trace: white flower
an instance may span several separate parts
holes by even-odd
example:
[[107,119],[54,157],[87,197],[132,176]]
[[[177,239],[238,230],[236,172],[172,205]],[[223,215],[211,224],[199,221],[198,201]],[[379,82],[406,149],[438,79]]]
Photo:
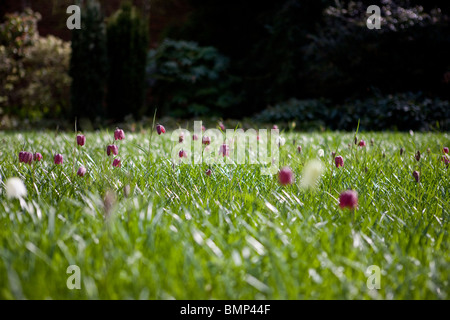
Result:
[[318,155],[319,157],[323,157],[324,155],[324,150],[323,149],[319,149],[318,151]]
[[310,160],[305,166],[302,172],[302,177],[300,182],[300,186],[303,188],[313,188],[317,186],[319,179],[323,172],[323,165],[321,161],[317,160]]
[[282,137],[280,136],[276,138],[276,143],[278,146],[282,146],[284,145],[286,140]]
[[22,180],[16,177],[15,177],[8,179],[5,184],[6,194],[7,198],[15,198],[19,199],[25,196],[26,196],[27,192],[26,188]]

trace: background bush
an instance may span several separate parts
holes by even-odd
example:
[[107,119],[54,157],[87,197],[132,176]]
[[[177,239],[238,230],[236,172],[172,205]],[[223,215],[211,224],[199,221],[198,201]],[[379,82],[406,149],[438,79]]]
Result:
[[148,51],[147,77],[153,99],[151,103],[164,113],[174,116],[191,116],[219,114],[236,105],[239,100],[238,96],[233,94],[231,87],[235,81],[227,73],[229,59],[221,54],[214,47],[200,47],[196,42],[176,41],[167,38],[158,48]]
[[126,115],[131,114],[136,117],[145,113],[144,104],[146,86],[145,79],[146,58],[147,54],[149,37],[146,19],[140,15],[137,9],[127,2],[114,15],[109,18],[107,29],[107,46],[109,70],[107,96],[108,116],[117,120],[123,119]]
[[23,119],[36,120],[44,117],[51,118],[67,115],[70,79],[67,73],[69,67],[70,49],[70,44],[52,36],[40,37],[37,30],[37,24],[40,14],[27,10],[19,14],[7,15],[7,20],[0,27],[0,114],[5,114]]

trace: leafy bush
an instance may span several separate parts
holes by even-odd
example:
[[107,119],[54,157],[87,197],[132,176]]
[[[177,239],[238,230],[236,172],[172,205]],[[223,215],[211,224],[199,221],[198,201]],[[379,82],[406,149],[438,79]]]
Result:
[[174,116],[192,116],[219,114],[239,101],[239,97],[233,94],[230,89],[235,80],[227,74],[229,60],[212,47],[200,47],[196,42],[178,41],[167,39],[158,48],[149,51],[147,67],[147,78],[150,86],[154,104],[166,114]]
[[104,116],[104,111],[103,102],[105,91],[106,80],[105,75],[107,71],[106,40],[106,32],[102,14],[98,2],[89,0],[81,10],[81,29],[72,29],[72,53],[70,63],[70,74],[73,79],[71,89],[71,101],[73,114],[79,118],[89,118],[93,119],[97,116]]
[[407,1],[384,0],[380,5],[382,21],[380,29],[369,30],[366,25],[367,15],[366,11],[369,1],[342,1],[324,10],[325,22],[311,38],[311,42],[304,47],[306,65],[305,76],[309,81],[305,83],[305,90],[313,95],[332,97],[336,100],[341,100],[352,96],[362,98],[367,97],[367,93],[373,93],[375,88],[385,94],[393,92],[424,91],[450,98],[448,87],[442,81],[444,73],[450,69],[450,32],[449,17],[438,9],[426,10],[421,6],[412,5]]
[[327,114],[329,110],[329,101],[312,99],[310,100],[300,100],[293,98],[289,100],[269,107],[260,113],[255,118],[255,120],[267,123],[271,123],[286,124],[287,122],[294,121],[296,122],[296,127],[301,130],[306,129],[317,128],[325,126],[327,121]]
[[0,78],[0,114],[2,113],[32,120],[39,119],[43,117],[57,117],[68,110],[68,95],[70,83],[70,79],[67,73],[69,65],[70,49],[70,44],[52,36],[40,37],[37,31],[37,22],[40,18],[39,14],[27,9],[24,13],[7,15],[7,19],[0,27]]
[[145,83],[145,76],[146,58],[149,38],[147,22],[131,4],[125,3],[109,20],[107,28],[107,48],[109,64],[109,70],[107,96],[108,115],[117,119],[121,119],[128,114],[139,116],[144,113],[144,102],[146,86]]
[[354,130],[360,120],[360,128],[364,130],[398,130],[402,131],[415,130],[448,130],[450,126],[450,102],[445,100],[428,98],[422,92],[414,93],[409,92],[400,94],[370,97],[362,100],[355,100],[339,105],[335,105],[326,100],[302,100],[292,99],[268,108],[256,115],[255,119],[262,122],[284,124],[294,120],[300,130],[323,127],[344,130]]

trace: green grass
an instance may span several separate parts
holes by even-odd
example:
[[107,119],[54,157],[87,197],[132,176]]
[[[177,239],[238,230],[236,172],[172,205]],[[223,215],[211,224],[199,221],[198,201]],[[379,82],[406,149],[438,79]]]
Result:
[[[24,201],[6,199],[3,182],[0,186],[0,299],[329,299],[449,299],[450,170],[440,160],[442,146],[450,146],[449,134],[358,133],[367,143],[367,148],[347,147],[355,135],[343,133],[285,133],[286,144],[281,147],[281,165],[289,165],[295,173],[296,184],[285,187],[279,186],[277,176],[261,176],[259,166],[245,165],[212,166],[212,177],[205,176],[206,165],[181,165],[173,167],[169,159],[173,143],[168,134],[160,136],[154,134],[149,155],[149,135],[126,133],[126,138],[119,145],[122,168],[112,168],[105,152],[106,146],[112,142],[113,132],[87,133],[87,144],[74,154],[75,134],[33,133],[1,134],[0,139],[0,173],[4,182],[10,177],[21,177],[29,191]],[[325,170],[318,188],[307,192],[298,186],[305,161],[316,157],[318,149],[323,149]],[[354,216],[347,210],[340,210],[337,201],[340,192],[349,188],[359,191],[359,207]],[[33,167],[18,163],[18,154],[25,142],[25,150],[43,153],[44,160]],[[78,265],[81,271],[81,290],[69,290],[66,285],[68,265]],[[366,269],[372,265],[381,267],[381,289],[368,290]],[[344,168],[335,168],[331,154],[337,147],[345,162]],[[89,174],[83,178],[77,177],[74,161],[85,165]],[[64,154],[64,165],[53,165],[53,153]],[[413,180],[412,171],[421,169],[420,186]],[[413,156],[417,149],[423,153],[418,163]],[[126,185],[132,187],[129,196],[123,194]],[[105,195],[113,205],[105,209]],[[303,145],[302,154],[297,153],[297,144]],[[402,157],[398,152],[402,146],[406,150]]]

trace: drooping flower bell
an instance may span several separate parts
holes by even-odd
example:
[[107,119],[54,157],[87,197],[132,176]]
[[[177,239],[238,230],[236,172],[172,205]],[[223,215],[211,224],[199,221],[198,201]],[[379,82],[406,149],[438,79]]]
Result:
[[82,146],[84,146],[86,141],[86,137],[83,135],[77,135],[76,139],[77,143],[77,145]]
[[115,140],[123,140],[125,138],[124,131],[121,129],[117,128],[114,133],[114,136]]
[[339,205],[341,209],[347,208],[352,210],[356,208],[358,204],[358,195],[356,191],[352,190],[348,190],[341,193],[339,199]]
[[449,154],[449,148],[448,147],[444,147],[443,149],[443,153],[448,154]]
[[63,156],[60,154],[56,154],[54,157],[54,162],[56,165],[60,165],[63,164]]
[[222,122],[218,122],[220,123],[218,124],[221,130],[224,131],[225,131],[226,128],[225,127],[223,123]]
[[345,166],[344,165],[344,161],[342,156],[339,156],[335,157],[335,164],[337,168]]
[[220,145],[219,154],[223,156],[223,157],[228,156],[229,156],[229,146],[227,144],[223,144],[221,146]]
[[414,171],[412,175],[417,183],[418,182],[420,181],[420,173],[418,171]]
[[211,142],[211,138],[207,136],[203,136],[202,140],[202,144],[209,145]]
[[42,154],[38,152],[36,152],[33,156],[33,160],[36,161],[41,161],[43,158]]
[[192,139],[193,137],[193,141],[197,141],[198,140],[198,136],[195,134],[193,134]]
[[166,132],[165,127],[159,124],[157,125],[156,126],[156,130],[158,134],[159,135],[164,134]]
[[116,145],[108,145],[107,148],[107,155],[110,156],[111,154],[116,155],[118,154],[118,146]]
[[421,155],[420,151],[418,150],[415,155],[415,157],[416,161],[420,161]]
[[121,167],[121,160],[119,158],[115,158],[113,161],[113,162],[112,166],[115,167]]
[[302,146],[298,145],[297,148],[297,152],[300,153],[302,152]]
[[366,146],[366,142],[364,140],[360,140],[359,145],[361,147],[365,147]]
[[294,181],[294,174],[290,168],[286,166],[281,169],[278,176],[279,180],[279,183],[283,186],[292,184]]
[[212,172],[211,169],[207,169],[205,173],[207,176],[211,176]]
[[179,151],[179,157],[182,158],[187,158],[187,154],[185,150],[184,151],[183,149]]
[[86,173],[87,170],[86,169],[84,166],[80,166],[77,172],[77,175],[81,177],[83,177]]
[[22,162],[27,164],[31,164],[31,163],[33,159],[33,154],[30,152],[25,151],[21,151],[20,153],[19,151],[19,163],[21,163]]

